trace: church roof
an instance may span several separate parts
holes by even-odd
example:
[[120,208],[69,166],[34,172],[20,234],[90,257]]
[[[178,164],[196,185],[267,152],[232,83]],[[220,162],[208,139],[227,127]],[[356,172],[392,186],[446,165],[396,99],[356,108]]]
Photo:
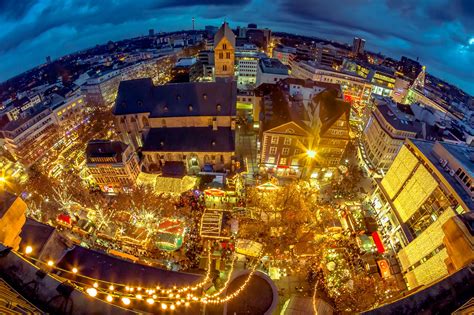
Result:
[[142,113],[150,113],[150,117],[173,117],[196,116],[234,116],[236,113],[236,83],[230,81],[204,82],[169,83],[164,85],[154,86],[150,78],[125,81],[120,82],[117,97],[113,111],[114,115],[122,115]]
[[236,37],[232,30],[229,27],[227,22],[224,22],[217,32],[216,33],[214,37],[214,47],[216,47],[223,38],[226,37],[233,47],[235,47]]

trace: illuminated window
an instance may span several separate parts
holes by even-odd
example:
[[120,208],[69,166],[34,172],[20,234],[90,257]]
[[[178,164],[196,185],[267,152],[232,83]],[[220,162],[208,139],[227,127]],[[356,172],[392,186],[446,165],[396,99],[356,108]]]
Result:
[[277,148],[278,147],[270,147],[269,154],[273,154],[272,155],[276,154]]
[[267,163],[272,164],[276,163],[275,162],[275,157],[268,157],[267,162]]
[[290,138],[285,138],[284,141],[284,145],[291,145],[292,139]]
[[278,136],[272,136],[271,139],[271,144],[278,144]]
[[278,164],[282,165],[286,165],[287,163],[287,158],[280,158],[280,163]]
[[289,148],[283,148],[282,153],[284,155],[288,155],[289,153]]

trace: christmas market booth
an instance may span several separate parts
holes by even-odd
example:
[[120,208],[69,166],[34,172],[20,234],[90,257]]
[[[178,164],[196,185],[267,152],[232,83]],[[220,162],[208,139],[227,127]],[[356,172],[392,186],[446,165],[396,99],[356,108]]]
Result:
[[160,221],[156,229],[156,232],[154,236],[154,242],[157,247],[163,250],[168,251],[174,251],[178,249],[182,246],[185,232],[184,224],[181,220],[177,219],[166,218]]

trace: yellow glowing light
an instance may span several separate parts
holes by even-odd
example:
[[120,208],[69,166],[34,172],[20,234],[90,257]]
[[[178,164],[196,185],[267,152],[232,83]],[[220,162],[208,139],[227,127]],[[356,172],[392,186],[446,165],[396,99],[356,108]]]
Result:
[[75,275],[78,271],[78,269],[74,267],[72,270],[72,271]]
[[309,158],[315,158],[316,154],[317,153],[313,150],[307,150],[306,153]]
[[54,264],[54,262],[50,260],[47,262],[48,267],[49,266],[53,266]]
[[185,306],[189,306],[191,304],[189,302],[185,302]]
[[131,301],[130,300],[129,298],[125,297],[124,297],[121,299],[123,304],[128,305],[129,305]]
[[98,288],[98,286],[99,286],[97,282],[96,281],[93,285],[94,288]]
[[149,297],[146,301],[147,303],[151,305],[154,304],[154,299],[150,298]]
[[114,286],[112,285],[110,285],[109,288],[109,290],[114,290]]
[[131,289],[127,286],[126,288],[125,286],[125,290],[128,291]]
[[169,296],[171,298],[173,298],[173,294],[170,293]]
[[33,249],[31,246],[27,246],[25,249],[25,253],[28,254],[32,253]]
[[106,299],[108,302],[112,302],[113,301],[113,297],[110,295],[109,294],[106,298]]
[[86,291],[91,297],[95,297],[97,294],[97,290],[94,288],[88,288]]
[[161,307],[164,311],[165,310],[168,308],[167,304],[163,303],[162,302]]
[[174,304],[173,303],[170,307],[171,310],[175,310],[175,308],[176,308]]
[[141,291],[142,289],[143,288],[139,287],[138,286],[137,291]]
[[141,294],[137,294],[136,297],[139,301],[140,300],[143,298]]

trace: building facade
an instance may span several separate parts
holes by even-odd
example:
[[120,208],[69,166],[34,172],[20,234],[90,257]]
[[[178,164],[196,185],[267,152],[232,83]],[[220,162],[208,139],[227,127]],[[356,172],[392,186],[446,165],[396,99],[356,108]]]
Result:
[[407,111],[411,111],[409,106],[401,105],[382,99],[374,99],[374,106],[363,132],[362,140],[365,157],[369,161],[371,168],[385,172],[388,170],[403,144],[406,138],[412,139],[422,135],[422,126],[421,122],[415,123],[413,115],[407,114]]
[[355,74],[338,71],[334,69],[308,61],[300,61],[293,64],[292,69],[291,76],[296,78],[309,79],[317,82],[339,84],[344,95],[344,100],[351,103],[353,109],[355,114],[361,115],[370,101],[372,90],[372,85],[365,79]]
[[81,86],[82,93],[86,96],[86,101],[90,104],[95,104],[101,106],[108,106],[112,105],[115,100],[117,93],[118,87],[121,80],[120,70],[112,70],[102,73],[98,74],[87,80],[85,84]]
[[214,37],[214,63],[215,69],[214,74],[216,78],[223,77],[234,77],[235,51],[235,35],[227,23],[223,23],[217,32]]
[[271,58],[265,58],[259,60],[257,71],[256,85],[257,87],[263,84],[274,84],[281,80],[285,79],[285,78],[289,77],[289,70],[287,66],[282,63],[277,59]]
[[235,55],[236,62],[237,76],[237,85],[239,89],[246,90],[251,90],[256,87],[257,79],[257,75],[259,60],[265,58],[265,54],[261,53],[257,51],[238,51]]
[[281,46],[274,48],[272,52],[272,58],[275,58],[279,60],[285,65],[290,65],[290,63],[296,54],[296,48],[292,47]]
[[14,250],[18,250],[21,240],[20,233],[22,228],[26,221],[26,215],[27,205],[20,197],[8,192],[2,187],[0,194],[0,243],[6,246],[10,247]]
[[116,122],[116,126],[123,142],[129,144],[136,150],[141,149],[143,156],[143,170],[150,172],[159,172],[167,161],[182,162],[187,172],[191,174],[195,174],[205,168],[220,171],[230,168],[235,147],[236,83],[230,80],[220,80],[216,82],[206,82],[172,83],[155,87],[150,79],[138,79],[140,80],[123,81],[120,86],[117,100],[113,112]]
[[[261,125],[262,130],[260,140],[260,165],[278,176],[300,176],[308,173],[312,167],[335,167],[339,165],[349,140],[349,119],[350,105],[342,100],[342,94],[339,87],[335,88],[331,86],[321,86],[317,90],[315,81],[310,88],[309,83],[302,80],[289,79],[279,82],[263,99],[262,109],[263,113]],[[305,89],[312,90],[314,94],[305,100],[301,91]],[[317,156],[308,156],[307,151],[315,151]]]
[[100,140],[92,140],[87,144],[86,153],[86,158],[88,170],[103,192],[112,193],[117,193],[121,191],[126,191],[134,186],[140,171],[139,160],[137,154],[133,151],[132,147],[120,141]]
[[46,104],[39,104],[22,113],[18,119],[8,122],[1,130],[2,135],[6,148],[17,161],[28,167],[32,165],[44,155],[59,139],[60,135],[57,131],[57,125],[52,109]]
[[378,184],[377,188],[371,197],[372,203],[377,214],[377,218],[384,243],[389,250],[396,254],[409,289],[432,283],[448,274],[448,252],[443,242],[444,236],[442,225],[455,215],[468,212],[474,209],[474,190],[472,185],[474,164],[472,160],[474,149],[469,146],[419,140],[407,140],[385,176]]

